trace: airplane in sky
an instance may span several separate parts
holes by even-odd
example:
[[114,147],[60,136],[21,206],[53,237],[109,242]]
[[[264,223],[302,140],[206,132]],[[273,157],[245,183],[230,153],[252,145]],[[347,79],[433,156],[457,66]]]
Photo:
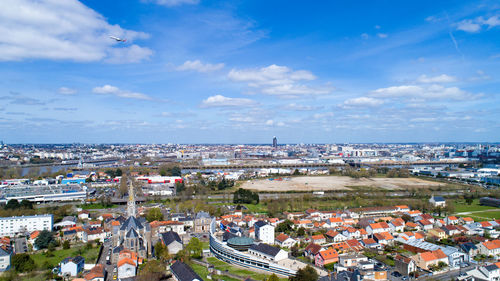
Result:
[[113,36],[109,36],[110,38],[115,40],[119,42],[126,42],[127,39],[123,39],[118,37]]

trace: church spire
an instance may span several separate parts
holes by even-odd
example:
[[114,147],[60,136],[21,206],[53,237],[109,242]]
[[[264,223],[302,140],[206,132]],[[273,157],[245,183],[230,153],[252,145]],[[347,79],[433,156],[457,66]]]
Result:
[[135,217],[136,215],[135,197],[134,192],[134,188],[131,181],[129,188],[129,192],[128,190],[129,196],[127,206],[127,213],[128,217]]

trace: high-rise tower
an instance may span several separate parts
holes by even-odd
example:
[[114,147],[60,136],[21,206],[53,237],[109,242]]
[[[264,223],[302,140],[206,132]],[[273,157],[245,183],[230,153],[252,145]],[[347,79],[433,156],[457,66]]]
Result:
[[272,146],[275,148],[277,148],[278,145],[276,136],[273,137],[273,142]]
[[134,192],[134,188],[132,184],[133,183],[130,183],[129,188],[129,196],[127,204],[127,213],[128,217],[135,217],[136,215],[135,197]]

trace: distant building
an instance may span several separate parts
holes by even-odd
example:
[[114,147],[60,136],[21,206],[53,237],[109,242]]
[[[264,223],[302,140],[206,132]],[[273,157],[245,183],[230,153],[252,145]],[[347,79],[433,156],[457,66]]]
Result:
[[277,148],[278,144],[277,142],[277,138],[275,135],[273,138],[273,142],[272,146],[275,148]]
[[37,230],[45,230],[52,231],[53,225],[53,215],[45,215],[22,216],[8,217],[4,217],[0,218],[0,236],[8,236],[12,237],[21,234],[30,233]]
[[274,244],[275,240],[274,231],[275,227],[263,221],[259,221],[254,224],[255,232],[255,237],[262,242],[268,244]]
[[446,206],[446,202],[444,198],[440,196],[433,196],[429,199],[429,203],[430,203],[435,207],[444,207]]
[[497,208],[500,207],[500,199],[488,197],[482,197],[479,202],[480,204],[481,205],[497,207]]
[[204,233],[209,232],[210,228],[211,219],[210,215],[207,212],[201,211],[196,214],[194,222],[194,232],[197,233]]

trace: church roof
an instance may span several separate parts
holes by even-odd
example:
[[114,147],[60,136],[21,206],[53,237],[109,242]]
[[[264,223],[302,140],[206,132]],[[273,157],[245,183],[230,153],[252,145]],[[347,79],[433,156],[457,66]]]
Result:
[[182,244],[182,240],[181,239],[177,233],[172,231],[167,231],[169,232],[161,233],[161,238],[163,241],[164,245],[168,246],[169,245],[173,242],[176,241]]
[[126,235],[126,238],[137,238],[139,236],[137,232],[136,233],[135,229],[131,228],[132,229],[129,229]]
[[144,227],[144,226],[138,219],[133,216],[130,216],[123,224],[120,229],[121,230],[125,230],[127,231],[133,228],[134,229],[138,230],[139,229],[143,229]]

